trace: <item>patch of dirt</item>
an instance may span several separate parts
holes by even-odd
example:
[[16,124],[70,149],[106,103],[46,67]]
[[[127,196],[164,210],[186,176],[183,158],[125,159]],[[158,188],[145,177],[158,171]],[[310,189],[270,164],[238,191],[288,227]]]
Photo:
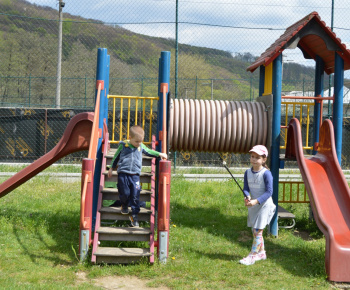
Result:
[[246,231],[242,231],[239,233],[240,235],[238,239],[239,242],[244,242],[252,240],[252,236],[251,232]]
[[308,234],[310,233],[302,231],[300,232],[296,230],[295,229],[293,234],[296,236],[301,238],[306,241],[310,241],[315,240]]
[[350,283],[343,283],[335,282],[331,282],[331,288],[338,289],[350,289]]
[[104,289],[145,289],[149,290],[153,289],[162,290],[169,290],[169,288],[163,286],[155,288],[151,287],[147,287],[146,285],[150,280],[143,280],[136,277],[130,276],[111,276],[103,277],[95,279],[89,279],[84,272],[77,272],[77,282],[82,283],[87,282],[103,288]]

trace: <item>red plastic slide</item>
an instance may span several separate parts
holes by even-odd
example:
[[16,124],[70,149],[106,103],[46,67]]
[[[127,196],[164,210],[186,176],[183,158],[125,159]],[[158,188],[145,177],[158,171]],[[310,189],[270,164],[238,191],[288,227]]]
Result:
[[34,176],[48,167],[61,158],[67,155],[75,152],[89,149],[92,128],[94,116],[94,113],[88,112],[81,113],[73,117],[67,126],[62,137],[57,145],[49,152],[35,161],[31,164],[7,180],[0,184],[0,198],[4,196]]
[[336,155],[333,126],[330,120],[325,120],[322,125],[320,132],[320,141],[317,155],[305,159],[303,152],[300,125],[298,119],[292,119],[289,124],[288,130],[286,154],[286,158],[292,157],[296,157],[309,197],[314,217],[318,226],[323,233],[326,239],[325,264],[328,279],[332,281],[343,282],[350,282],[350,192],[349,187],[340,166]]

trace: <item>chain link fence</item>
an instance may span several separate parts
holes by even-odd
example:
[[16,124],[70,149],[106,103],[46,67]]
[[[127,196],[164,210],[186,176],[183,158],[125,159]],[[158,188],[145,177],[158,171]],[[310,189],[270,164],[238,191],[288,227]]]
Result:
[[[313,11],[317,11],[328,26],[333,26],[333,30],[344,43],[350,43],[350,25],[346,18],[350,12],[350,2],[345,0],[329,1],[310,0],[281,2],[277,0],[264,1],[250,0],[246,1],[210,0],[142,0],[136,1],[92,0],[10,0],[0,0],[0,107],[15,111],[11,118],[4,112],[0,120],[15,120],[17,125],[25,119],[19,112],[26,110],[35,110],[38,116],[55,109],[61,112],[68,111],[93,111],[94,102],[97,47],[106,47],[110,56],[110,93],[118,95],[156,96],[158,83],[158,61],[161,51],[171,51],[171,78],[170,89],[174,98],[187,98],[231,100],[254,100],[258,95],[258,72],[247,73],[245,69],[291,25]],[[285,50],[283,61],[283,91],[286,95],[291,92],[312,92],[314,87],[314,63],[304,59],[300,50]],[[178,152],[177,165],[204,164],[220,164],[216,154]],[[62,41],[61,86],[60,96],[56,95],[58,63],[59,5],[62,5]],[[0,141],[0,148],[6,148],[7,143],[18,144],[13,135],[9,141],[10,133],[3,133],[3,128]],[[228,158],[235,165],[247,166],[248,161],[244,156],[231,154]],[[332,86],[332,78],[325,77],[325,87]],[[47,149],[53,146],[58,137],[54,137],[49,143]],[[57,133],[63,131],[66,123],[62,121]],[[344,154],[347,150],[348,142],[344,139],[343,146]],[[33,134],[27,133],[27,144]],[[60,100],[60,108],[57,108],[57,96]],[[0,152],[0,156],[9,156],[8,153]],[[41,126],[38,118],[36,128]],[[18,153],[15,161],[21,160]],[[350,158],[344,155],[345,160]]]

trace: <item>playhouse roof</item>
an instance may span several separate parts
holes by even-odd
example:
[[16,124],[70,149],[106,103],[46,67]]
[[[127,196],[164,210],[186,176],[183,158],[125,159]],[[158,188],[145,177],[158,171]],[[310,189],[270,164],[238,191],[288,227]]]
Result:
[[246,70],[252,72],[257,68],[262,65],[268,66],[274,59],[282,53],[284,49],[298,47],[302,52],[305,58],[310,59],[316,59],[316,55],[320,56],[323,60],[325,64],[325,71],[328,75],[334,72],[335,51],[344,59],[344,70],[350,69],[350,50],[346,49],[346,45],[341,42],[341,39],[337,38],[336,35],[321,19],[317,12],[312,12],[294,24],[287,28],[285,32],[251,65]]

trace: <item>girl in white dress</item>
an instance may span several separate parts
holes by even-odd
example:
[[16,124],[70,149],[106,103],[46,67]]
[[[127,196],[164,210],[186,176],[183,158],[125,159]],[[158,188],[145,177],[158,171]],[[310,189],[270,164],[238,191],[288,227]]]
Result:
[[264,248],[263,231],[265,227],[269,224],[275,212],[276,207],[272,200],[273,184],[273,177],[266,165],[266,161],[268,156],[268,151],[266,147],[262,145],[255,145],[250,151],[250,161],[252,168],[246,170],[244,177],[244,185],[243,192],[245,196],[245,205],[248,209],[248,214],[247,225],[252,228],[253,236],[253,242],[251,250],[248,256],[240,260],[240,263],[246,265],[252,265],[257,261],[266,259],[266,253]]

